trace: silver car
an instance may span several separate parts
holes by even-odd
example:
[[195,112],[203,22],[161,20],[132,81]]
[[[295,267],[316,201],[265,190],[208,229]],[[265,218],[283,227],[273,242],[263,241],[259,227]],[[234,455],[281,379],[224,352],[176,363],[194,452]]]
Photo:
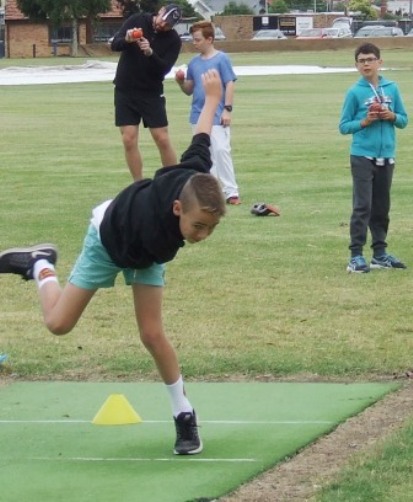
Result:
[[281,30],[277,29],[273,29],[269,30],[258,30],[252,38],[252,40],[272,40],[287,39],[287,38]]
[[367,38],[390,37],[400,37],[404,36],[402,29],[398,27],[376,26],[364,26],[358,30],[354,36],[354,38],[364,38],[369,37]]

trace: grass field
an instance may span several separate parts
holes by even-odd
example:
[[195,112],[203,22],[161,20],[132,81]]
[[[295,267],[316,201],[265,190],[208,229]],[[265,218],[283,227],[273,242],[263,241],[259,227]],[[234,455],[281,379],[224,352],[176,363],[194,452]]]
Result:
[[[165,322],[169,335],[177,347],[186,378],[198,380],[248,378],[266,375],[282,378],[320,378],[356,381],[387,378],[411,368],[413,347],[411,322],[413,249],[412,218],[413,200],[412,145],[410,128],[398,132],[398,156],[393,188],[389,249],[409,265],[406,271],[382,271],[359,276],[344,273],[348,257],[348,223],[351,207],[351,183],[348,165],[349,137],[339,136],[337,125],[344,93],[357,77],[356,73],[239,78],[237,86],[232,133],[234,162],[244,205],[229,208],[227,216],[209,241],[184,248],[167,269],[167,286],[165,290]],[[80,248],[92,206],[110,197],[130,182],[118,132],[113,124],[112,86],[109,82],[65,85],[8,87],[0,88],[1,130],[0,249],[42,241],[56,242],[62,252],[58,269],[63,283]],[[1,278],[0,299],[0,351],[9,354],[9,370],[22,379],[65,379],[120,380],[157,379],[151,359],[138,342],[129,289],[122,286],[98,293],[73,334],[59,338],[47,334],[42,326],[34,286],[6,276]],[[329,66],[353,66],[352,53],[336,52],[332,53],[292,53],[233,55],[233,64],[315,64]],[[178,151],[182,152],[190,140],[188,120],[189,101],[170,80],[166,84],[171,136]],[[409,113],[413,110],[411,53],[397,50],[383,52],[387,77],[398,81]],[[277,203],[283,212],[280,218],[256,218],[249,213],[250,205],[260,201]],[[142,134],[145,174],[151,175],[160,163],[149,134]],[[18,61],[18,64],[48,64],[50,60]],[[0,60],[0,68],[17,62]],[[413,439],[411,428],[406,431],[408,442]]]

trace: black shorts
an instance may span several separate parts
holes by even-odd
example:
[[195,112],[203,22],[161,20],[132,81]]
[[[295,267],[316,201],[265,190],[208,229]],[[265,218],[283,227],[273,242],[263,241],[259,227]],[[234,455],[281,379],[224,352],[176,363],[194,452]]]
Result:
[[168,126],[166,110],[166,98],[162,95],[144,95],[140,94],[136,91],[122,91],[116,88],[114,92],[115,116],[115,125],[118,127],[130,125],[139,125],[142,119],[144,127],[149,128],[159,128]]

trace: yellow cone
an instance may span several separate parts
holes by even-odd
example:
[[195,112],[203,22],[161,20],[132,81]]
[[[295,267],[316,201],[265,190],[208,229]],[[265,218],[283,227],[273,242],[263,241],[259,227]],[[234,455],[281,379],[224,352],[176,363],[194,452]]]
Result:
[[142,419],[136,412],[123,394],[112,394],[107,399],[91,422],[96,425],[120,425],[141,423]]

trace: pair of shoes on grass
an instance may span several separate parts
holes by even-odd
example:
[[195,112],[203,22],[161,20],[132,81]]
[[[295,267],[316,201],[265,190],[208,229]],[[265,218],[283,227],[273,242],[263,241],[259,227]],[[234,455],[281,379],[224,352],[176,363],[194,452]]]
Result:
[[371,260],[370,265],[368,265],[364,257],[361,255],[356,256],[351,258],[347,266],[347,272],[352,273],[368,273],[372,269],[406,269],[407,267],[404,263],[394,256],[387,253],[379,256],[373,256]]

